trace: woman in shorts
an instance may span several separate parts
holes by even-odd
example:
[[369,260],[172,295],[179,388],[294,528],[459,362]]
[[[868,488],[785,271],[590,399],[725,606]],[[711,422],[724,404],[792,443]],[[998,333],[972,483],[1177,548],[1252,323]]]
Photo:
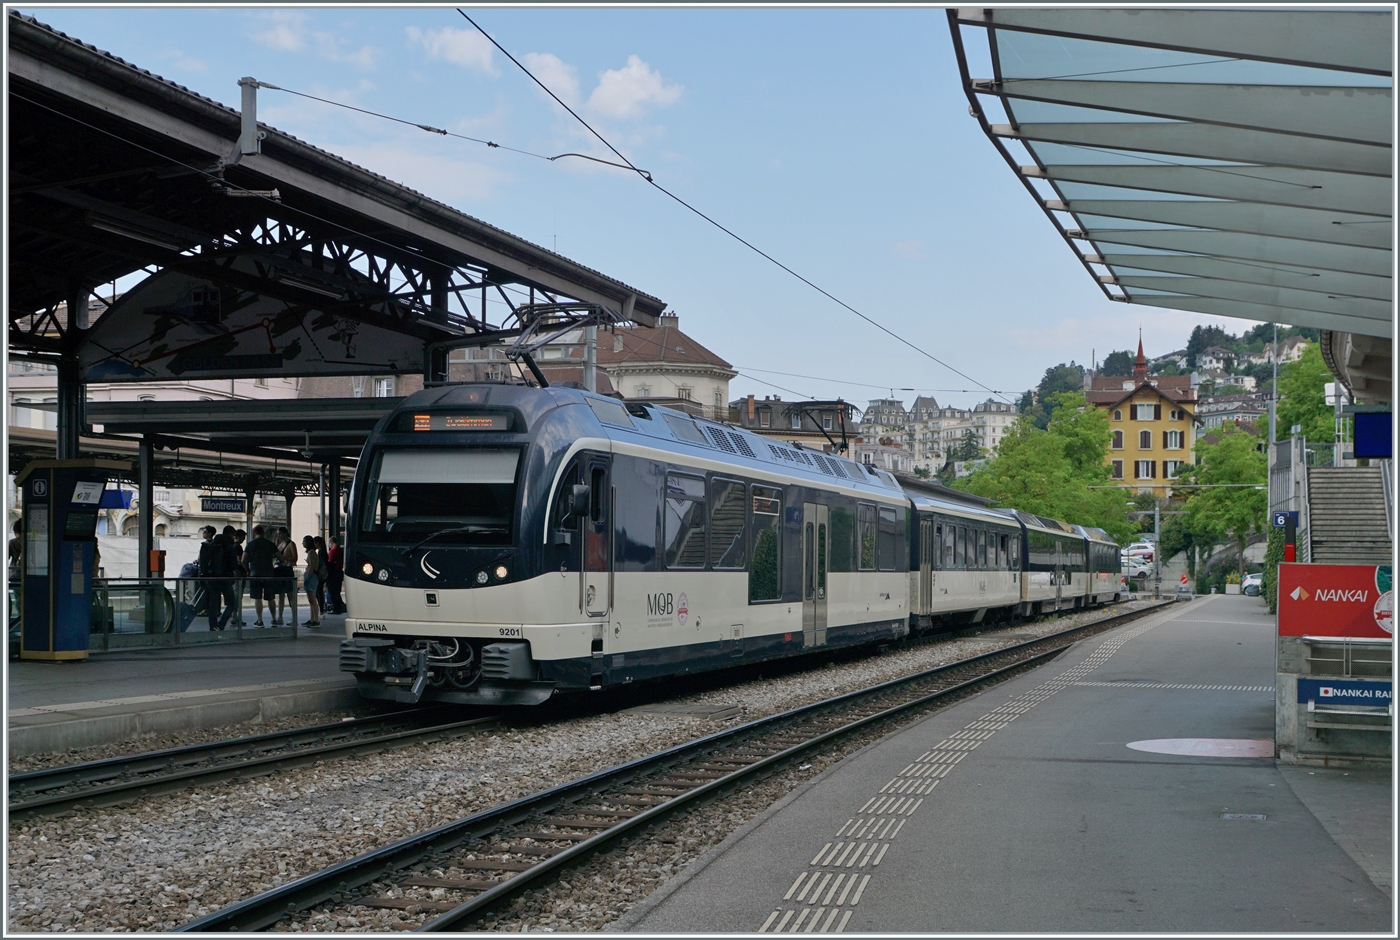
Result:
[[275,600],[269,603],[273,609],[272,623],[279,626],[292,621],[286,617],[287,605],[290,600],[292,618],[296,617],[296,604],[295,567],[298,561],[298,554],[296,545],[291,539],[289,531],[285,526],[277,530],[277,554],[273,574],[274,594]]

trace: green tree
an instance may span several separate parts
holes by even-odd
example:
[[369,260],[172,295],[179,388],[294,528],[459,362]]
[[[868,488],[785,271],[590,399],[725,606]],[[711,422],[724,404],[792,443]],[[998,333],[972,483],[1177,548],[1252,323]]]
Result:
[[1280,367],[1279,380],[1280,401],[1277,406],[1277,425],[1280,438],[1288,437],[1293,425],[1301,425],[1303,435],[1310,441],[1329,442],[1334,439],[1335,429],[1333,408],[1326,403],[1324,385],[1333,378],[1323,362],[1319,346],[1309,343],[1304,349],[1301,358]]
[[951,461],[963,461],[976,460],[983,456],[982,449],[979,444],[977,434],[969,427],[965,432],[962,440],[949,449],[947,459]]
[[1021,414],[1029,415],[1035,427],[1045,430],[1054,416],[1057,395],[1068,392],[1077,392],[1083,389],[1083,368],[1072,361],[1047,368],[1040,382],[1035,390],[1030,404],[1026,404],[1026,396],[1022,397]]
[[[1267,459],[1255,434],[1239,426],[1225,425],[1197,445],[1198,464],[1181,472],[1175,489],[1187,495],[1185,520],[1196,538],[1216,543],[1233,542],[1238,548],[1240,572],[1245,572],[1244,554],[1248,536],[1263,529],[1267,512]],[[1194,488],[1191,484],[1202,484],[1202,488]]]
[[1119,541],[1133,536],[1136,527],[1128,518],[1122,489],[1111,485],[1106,457],[1110,438],[1109,418],[1101,409],[1086,408],[1082,392],[1058,392],[1051,400],[1053,416],[1043,431],[1029,416],[1023,416],[1003,439],[996,456],[954,485],[967,491],[994,500],[996,504],[1083,525],[1101,527]]
[[1124,377],[1132,375],[1135,362],[1135,356],[1127,350],[1109,352],[1102,363],[1098,374],[1105,376]]
[[1206,349],[1212,346],[1231,346],[1235,341],[1235,337],[1218,326],[1203,326],[1198,325],[1192,330],[1185,350],[1188,367],[1194,369],[1197,365],[1197,356]]

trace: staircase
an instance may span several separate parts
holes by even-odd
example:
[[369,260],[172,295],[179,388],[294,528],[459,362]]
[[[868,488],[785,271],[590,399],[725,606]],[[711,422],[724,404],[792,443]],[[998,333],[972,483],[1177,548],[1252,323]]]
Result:
[[1392,564],[1392,553],[1387,521],[1387,506],[1382,471],[1379,467],[1312,467],[1307,470],[1307,508],[1310,548],[1309,561],[1319,564],[1350,564],[1369,565]]

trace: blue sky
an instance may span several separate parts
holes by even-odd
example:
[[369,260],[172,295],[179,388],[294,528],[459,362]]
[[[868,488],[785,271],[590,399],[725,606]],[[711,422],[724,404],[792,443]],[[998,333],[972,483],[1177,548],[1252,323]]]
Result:
[[[1134,346],[1141,325],[1149,355],[1183,347],[1192,326],[1215,321],[1235,333],[1253,324],[1106,301],[968,114],[942,9],[467,9],[477,21],[657,181],[850,304],[985,385],[1014,397],[1055,363]],[[940,402],[969,406],[988,394],[857,319],[626,172],[575,160],[548,162],[428,133],[264,89],[258,100],[261,120],[659,297],[681,316],[683,329],[742,370],[730,392],[846,398],[859,403],[908,387],[935,391]],[[66,9],[25,8],[42,22],[236,108],[243,76],[540,153],[575,151],[604,155],[602,147],[450,8]]]

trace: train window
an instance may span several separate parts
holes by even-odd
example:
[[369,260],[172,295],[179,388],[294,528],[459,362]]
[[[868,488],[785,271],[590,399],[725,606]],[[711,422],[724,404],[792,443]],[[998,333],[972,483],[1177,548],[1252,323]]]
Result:
[[667,473],[664,529],[665,563],[668,569],[699,569],[704,567],[706,556],[706,519],[705,484],[704,479]]
[[1010,560],[1008,550],[1008,536],[1004,534],[999,537],[998,567],[1003,570],[1009,569],[1010,565]]
[[589,514],[591,522],[601,522],[604,518],[606,490],[606,469],[602,467],[594,467],[591,473]]
[[890,571],[896,568],[897,522],[897,514],[893,508],[881,507],[879,511],[878,528],[878,566],[880,570]]
[[977,562],[979,568],[987,568],[987,534],[984,529],[977,532]]
[[857,536],[859,543],[859,570],[874,570],[876,566],[876,506],[862,503],[858,505],[858,527]]
[[781,549],[780,526],[782,515],[782,494],[780,490],[756,485],[751,487],[753,545],[749,581],[750,602],[781,599]]
[[819,600],[826,597],[827,557],[828,528],[826,523],[817,523],[817,564],[816,568],[817,588],[817,596]]
[[572,487],[580,482],[580,469],[577,464],[573,464],[561,475],[559,484],[556,494],[553,516],[555,529],[577,530],[577,519],[569,513],[572,500]]
[[815,585],[815,566],[814,561],[815,551],[814,522],[807,522],[805,526],[804,540],[805,552],[805,563],[804,598],[809,600],[813,598]]
[[746,561],[745,518],[746,514],[745,497],[745,485],[738,481],[715,479],[711,481],[710,532],[709,560],[712,568],[721,569],[743,569]]
[[943,528],[943,539],[942,568],[949,569],[956,567],[955,554],[955,527],[951,525],[945,525]]
[[959,526],[956,531],[955,556],[955,567],[961,568],[965,567],[966,557],[966,528]]
[[510,545],[516,488],[515,477],[520,454],[517,449],[454,448],[450,449],[397,449],[380,451],[366,485],[363,515],[360,520],[360,538],[367,542],[413,544],[432,534],[448,530],[435,540],[440,544]]
[[935,527],[935,532],[930,563],[933,568],[942,568],[942,560],[941,555],[942,551],[943,527],[941,524]]

